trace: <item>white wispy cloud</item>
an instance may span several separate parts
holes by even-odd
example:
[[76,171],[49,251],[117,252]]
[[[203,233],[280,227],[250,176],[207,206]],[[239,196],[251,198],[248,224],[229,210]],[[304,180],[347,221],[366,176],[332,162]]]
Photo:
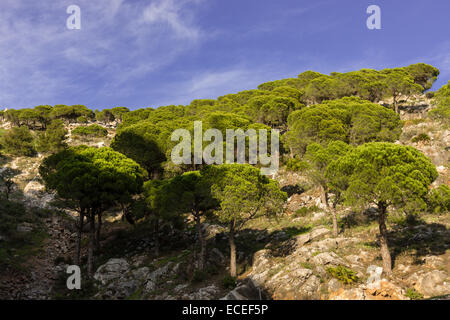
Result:
[[195,6],[200,0],[185,0],[177,1],[167,0],[151,1],[97,0],[78,0],[77,5],[81,8],[82,30],[66,30],[67,8],[73,2],[45,0],[34,2],[23,0],[1,0],[0,8],[0,106],[17,108],[43,104],[65,103],[65,101],[54,101],[56,97],[67,96],[69,101],[75,94],[86,101],[92,96],[116,96],[131,92],[124,84],[143,77],[173,62],[183,51],[197,45],[202,39],[202,32],[195,22]]
[[161,0],[150,3],[143,12],[142,18],[145,23],[154,24],[165,23],[175,32],[178,37],[194,40],[198,39],[201,33],[200,29],[198,28],[189,21],[186,16],[182,18],[182,11],[186,4],[191,4],[199,1],[184,1],[180,0],[176,1],[172,0]]
[[195,73],[189,76],[185,75],[176,82],[165,88],[166,92],[158,92],[163,96],[168,97],[159,101],[154,101],[153,106],[177,104],[188,104],[195,99],[215,99],[220,96],[245,90],[256,89],[258,85],[267,81],[284,78],[290,73],[286,68],[282,68],[278,65],[267,64],[255,66],[248,65],[242,62],[225,69],[214,69]]

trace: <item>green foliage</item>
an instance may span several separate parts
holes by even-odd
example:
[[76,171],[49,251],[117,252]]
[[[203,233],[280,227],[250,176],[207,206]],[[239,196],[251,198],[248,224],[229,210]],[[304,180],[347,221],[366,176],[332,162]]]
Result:
[[7,154],[15,156],[33,156],[36,152],[34,148],[33,143],[34,139],[29,129],[24,126],[19,127],[14,127],[7,131],[1,138],[0,144],[3,148],[3,151]]
[[[34,210],[35,209],[28,210],[20,203],[13,202],[5,199],[0,199],[0,234],[4,237],[0,243],[0,270],[4,271],[14,269],[23,269],[23,263],[32,256],[37,254],[42,248],[43,242],[48,236],[44,231],[42,224],[38,217],[45,217],[47,213]],[[33,229],[28,232],[21,232],[17,231],[17,226],[24,223],[30,223]]]
[[311,104],[321,103],[326,100],[337,99],[348,96],[356,96],[374,102],[376,102],[385,97],[393,95],[396,101],[399,95],[408,95],[429,89],[439,74],[439,70],[429,65],[418,63],[407,67],[391,69],[378,70],[364,69],[343,73],[334,72],[329,75],[325,75],[311,71],[307,71],[299,75],[298,78],[291,78],[273,81],[259,85],[257,89],[268,91],[274,91],[281,87],[289,87],[294,88],[304,93],[301,98],[301,102]]
[[119,127],[119,129],[132,125],[144,120],[148,119],[149,115],[156,109],[148,108],[144,108],[146,109],[139,109],[125,113],[122,116],[122,123]]
[[430,192],[428,196],[428,205],[429,211],[433,212],[434,213],[442,213],[449,212],[450,210],[450,189],[448,186],[444,185],[440,185],[439,187],[432,190]]
[[95,119],[100,122],[105,123],[109,123],[115,121],[121,122],[126,114],[130,112],[129,108],[123,107],[114,107],[116,108],[108,109],[104,109],[101,111],[96,110],[95,113]]
[[96,148],[81,146],[74,148],[70,148],[45,158],[39,168],[39,172],[45,184],[47,189],[56,191],[59,197],[74,202],[78,207],[91,208],[98,208],[105,209],[119,203],[129,202],[134,194],[140,193],[145,173],[137,163],[123,155],[109,148]]
[[436,107],[429,111],[428,115],[433,119],[441,121],[446,124],[450,123],[450,81],[437,91],[433,100],[436,105]]
[[61,119],[65,121],[71,122],[75,122],[77,118],[83,116],[89,119],[93,119],[94,113],[86,107],[82,105],[75,105],[71,106],[63,105],[56,105],[50,110],[49,115],[50,119]]
[[85,116],[81,116],[77,118],[77,122],[80,123],[86,123],[88,122],[88,118]]
[[344,155],[351,150],[352,147],[341,141],[332,141],[325,147],[319,144],[315,143],[308,145],[304,158],[307,165],[305,170],[313,182],[321,186],[325,189],[327,188],[328,180],[325,174],[328,166],[335,159]]
[[[161,167],[161,163],[165,161],[166,157],[165,153],[168,147],[166,143],[170,136],[171,132],[171,128],[153,124],[147,121],[143,121],[130,126],[128,126],[118,130],[110,146],[115,150],[118,151],[136,161],[150,173],[159,170]],[[176,126],[176,122],[171,125]]]
[[101,126],[96,124],[91,124],[93,125],[85,126],[80,126],[72,130],[72,134],[77,136],[96,137],[103,137],[107,136],[108,132],[107,129]]
[[404,68],[409,75],[413,77],[414,82],[422,86],[424,90],[430,89],[440,73],[438,69],[430,65],[422,63],[416,63],[418,64],[413,64]]
[[414,289],[415,288],[408,288],[406,291],[406,292],[405,296],[411,299],[412,300],[420,300],[424,298],[423,294],[422,294]]
[[261,84],[258,87],[258,89],[263,90],[271,91],[277,88],[282,87],[288,86],[293,88],[300,89],[304,88],[305,83],[304,79],[292,78],[286,78],[288,79],[276,80]]
[[393,69],[388,69],[381,71],[386,77],[385,84],[386,82],[386,96],[393,97],[395,111],[398,113],[398,98],[402,95],[406,95],[408,96],[415,93],[419,93],[424,90],[422,86],[414,82],[414,78],[404,69],[400,68]]
[[[286,125],[288,116],[293,111],[301,109],[304,105],[298,102],[302,94],[297,90],[298,94],[293,93],[288,91],[296,89],[281,87],[273,91],[274,94],[258,96],[250,99],[245,106],[245,113],[249,115],[255,121],[274,127],[281,127]],[[295,98],[288,96],[282,96],[283,93],[290,94],[296,97]]]
[[204,215],[211,210],[218,206],[217,200],[212,197],[209,183],[202,176],[199,171],[185,173],[168,180],[152,180],[144,183],[144,195],[148,210],[148,218],[160,220],[180,227],[182,226],[183,215],[191,213],[198,218]]
[[408,213],[412,213],[426,209],[425,201],[429,186],[438,176],[436,169],[429,159],[419,151],[411,147],[388,143],[368,143],[354,149],[331,163],[327,169],[326,175],[330,186],[334,189],[342,191],[347,203],[361,208],[371,204],[377,205],[381,203],[386,207],[391,205]]
[[425,133],[422,133],[416,136],[411,139],[411,142],[415,143],[420,142],[429,142],[431,140],[429,136]]
[[287,199],[287,194],[281,191],[277,182],[266,177],[261,174],[259,169],[249,165],[243,164],[223,164],[225,165],[209,166],[202,169],[201,173],[210,184],[212,196],[219,201],[220,209],[216,212],[219,220],[225,223],[234,225],[238,231],[247,221],[265,215],[276,214],[282,211],[283,204]]
[[376,104],[354,97],[328,101],[322,104],[310,106],[294,112],[289,115],[288,122],[289,130],[286,135],[286,141],[293,154],[302,156],[306,149],[307,145],[314,142],[322,144],[326,144],[334,140],[338,140],[355,145],[375,141],[393,141],[397,140],[401,132],[401,123],[399,117],[394,112]]
[[338,265],[340,266],[334,267],[330,267],[326,270],[330,275],[337,279],[341,282],[345,284],[350,284],[358,281],[358,276],[357,278],[356,272],[344,266]]
[[194,283],[198,283],[203,281],[209,278],[209,273],[203,270],[195,270],[192,277],[192,282]]
[[68,131],[65,128],[62,120],[57,119],[52,121],[50,125],[48,125],[47,129],[43,132],[38,133],[36,144],[36,148],[38,152],[58,152],[62,150],[67,147],[67,143],[64,141],[67,139],[67,135]]
[[[180,213],[194,212],[194,213],[199,214],[200,212],[204,213],[209,210],[217,207],[217,201],[212,197],[210,187],[207,181],[202,176],[198,170],[193,172],[188,172],[170,179],[164,186],[162,191],[164,198],[164,208],[168,211],[174,211]],[[176,197],[178,201],[173,201]]]
[[222,288],[230,290],[236,287],[236,278],[229,275],[226,275],[222,278],[221,282]]
[[320,211],[320,208],[315,205],[314,206],[308,207],[302,207],[296,210],[295,215],[298,216],[303,217],[311,213],[317,212]]
[[286,168],[287,170],[295,172],[302,171],[306,170],[308,168],[308,164],[300,159],[296,157],[288,159],[288,160],[286,164]]
[[158,227],[166,225],[169,225],[178,229],[182,229],[184,226],[184,214],[189,212],[181,212],[172,207],[173,198],[169,199],[164,191],[170,190],[169,184],[169,180],[149,180],[144,183],[143,188],[143,192],[145,204],[145,218],[151,223]]
[[0,184],[2,187],[6,197],[6,199],[9,199],[9,195],[10,195],[13,189],[14,183],[13,178],[20,173],[20,170],[7,167],[6,168],[2,168],[2,170],[0,173]]
[[108,123],[114,121],[115,119],[115,118],[112,112],[108,109],[105,109],[101,111],[97,111],[96,109],[95,115],[95,119],[100,122],[104,123]]
[[76,122],[78,121],[84,123],[93,118],[93,112],[84,106],[78,105],[71,106],[61,105],[51,106],[45,105],[41,105],[33,108],[26,108],[17,110],[9,109],[2,116],[14,126],[26,126],[30,129],[36,130],[39,129],[45,129],[52,119],[59,119],[70,122]]

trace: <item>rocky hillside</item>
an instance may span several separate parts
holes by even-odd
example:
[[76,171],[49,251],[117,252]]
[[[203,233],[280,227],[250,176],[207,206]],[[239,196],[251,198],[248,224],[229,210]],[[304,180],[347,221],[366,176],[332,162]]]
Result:
[[[194,226],[182,232],[169,229],[160,231],[163,255],[155,255],[152,231],[143,226],[133,226],[117,219],[117,212],[109,212],[99,253],[94,281],[84,281],[80,291],[68,291],[65,286],[67,266],[72,263],[75,233],[73,226],[74,212],[58,210],[52,195],[45,192],[37,171],[42,156],[33,157],[4,158],[2,165],[18,171],[14,179],[15,187],[10,199],[26,204],[21,210],[35,217],[14,222],[15,236],[42,233],[47,235],[31,244],[41,250],[24,255],[1,252],[0,258],[11,266],[11,259],[19,261],[16,267],[1,268],[0,277],[0,298],[50,299],[55,298],[132,299],[356,299],[364,300],[393,299],[450,298],[450,214],[423,214],[412,222],[401,215],[391,214],[388,221],[390,247],[394,262],[393,276],[386,278],[382,276],[381,259],[378,248],[377,210],[370,208],[363,212],[354,212],[348,208],[339,208],[339,237],[331,237],[331,218],[321,202],[318,189],[312,186],[307,177],[282,170],[275,176],[289,196],[284,216],[275,219],[261,218],[253,221],[237,237],[238,280],[228,277],[228,242],[225,228],[217,224],[204,224],[208,251],[206,267],[202,273],[194,270],[198,256]],[[439,176],[434,185],[450,184],[449,161],[450,136],[448,127],[427,118],[426,114],[430,107],[428,98],[418,97],[413,105],[401,104],[400,109],[404,123],[402,135],[397,143],[414,146],[430,158],[437,168]],[[88,144],[94,146],[108,146],[114,134],[114,128],[108,128],[108,137],[84,140],[70,135],[69,145]],[[0,245],[10,240],[7,236],[0,234]],[[77,125],[70,125],[69,132]]]

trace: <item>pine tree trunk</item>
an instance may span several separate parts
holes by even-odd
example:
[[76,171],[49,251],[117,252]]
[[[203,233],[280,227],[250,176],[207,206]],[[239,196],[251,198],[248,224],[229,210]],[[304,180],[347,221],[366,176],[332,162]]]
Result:
[[100,239],[101,235],[102,219],[102,213],[99,211],[97,215],[98,219],[98,222],[96,232],[96,237],[95,242],[96,250],[100,250]]
[[75,265],[79,266],[80,265],[81,247],[82,232],[83,228],[84,212],[85,208],[81,208],[80,212],[78,229],[77,232],[76,252],[75,259]]
[[232,222],[230,228],[229,236],[230,254],[230,274],[232,277],[236,277],[237,276],[236,265],[236,248],[235,241],[234,226],[234,222]]
[[393,101],[395,113],[399,114],[399,111],[397,99],[396,95],[393,96]]
[[205,262],[205,249],[206,245],[202,230],[202,227],[201,220],[200,216],[196,215],[195,217],[196,223],[197,232],[200,246],[200,253],[199,262],[198,266],[199,270],[203,270]]
[[159,233],[159,221],[157,220],[155,221],[154,230],[154,245],[155,243],[154,252],[156,257],[158,257],[160,253]]
[[95,236],[95,212],[92,208],[90,211],[89,217],[90,221],[90,239],[88,253],[88,274],[90,278],[92,278],[94,273],[93,266],[94,268],[94,256]]
[[331,211],[332,215],[333,227],[333,236],[336,237],[338,236],[338,227],[337,218],[336,205],[333,205],[333,207]]
[[321,185],[320,187],[321,193],[321,202],[325,205],[326,209],[326,210],[330,212],[332,216],[333,230],[333,236],[336,237],[338,236],[338,232],[337,215],[336,211],[337,199],[334,204],[332,208],[330,208],[329,199],[328,193],[326,188],[325,187]]
[[386,275],[390,275],[392,271],[392,266],[391,257],[388,246],[387,229],[385,221],[386,217],[386,204],[382,203],[378,204],[379,213],[378,218],[379,222],[380,240],[380,245],[381,253],[383,264],[383,269]]
[[328,194],[328,193],[325,187],[321,185],[320,186],[320,195],[322,204],[326,207],[327,211],[329,209]]

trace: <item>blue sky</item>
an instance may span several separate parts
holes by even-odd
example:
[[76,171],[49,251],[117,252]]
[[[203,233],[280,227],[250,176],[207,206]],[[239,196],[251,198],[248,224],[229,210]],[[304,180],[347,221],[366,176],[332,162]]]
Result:
[[[307,69],[324,73],[349,71],[364,68],[381,68],[403,66],[418,62],[433,64],[441,70],[441,74],[433,89],[437,89],[450,79],[450,0],[419,1],[415,0],[323,0],[81,0],[0,0],[0,106],[11,108],[31,107],[43,104],[83,104],[93,109],[125,106],[132,109],[173,104],[187,104],[195,98],[215,98],[222,95],[256,87],[263,82],[295,76]],[[381,7],[381,30],[368,30],[366,26],[366,9],[371,3]],[[74,4],[81,8],[81,30],[66,29],[67,7]]]

